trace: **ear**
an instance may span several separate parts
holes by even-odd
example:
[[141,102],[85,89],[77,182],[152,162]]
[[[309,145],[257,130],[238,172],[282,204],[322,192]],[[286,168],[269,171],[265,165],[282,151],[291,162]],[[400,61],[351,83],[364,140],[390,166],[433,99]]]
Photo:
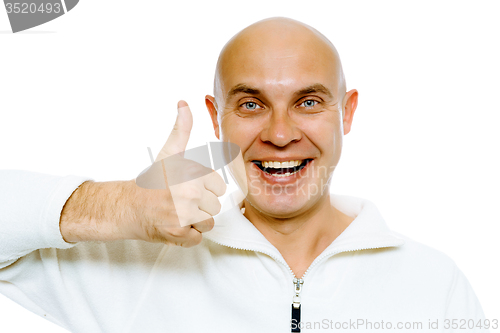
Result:
[[212,120],[213,125],[214,129],[215,135],[218,139],[220,139],[219,130],[219,125],[217,117],[218,113],[217,109],[217,105],[214,97],[210,96],[211,95],[206,95],[205,98],[205,103],[208,111]]
[[351,90],[345,94],[344,99],[343,106],[344,114],[343,121],[344,135],[348,134],[350,131],[354,113],[357,107],[358,99],[358,94],[357,90],[353,89]]

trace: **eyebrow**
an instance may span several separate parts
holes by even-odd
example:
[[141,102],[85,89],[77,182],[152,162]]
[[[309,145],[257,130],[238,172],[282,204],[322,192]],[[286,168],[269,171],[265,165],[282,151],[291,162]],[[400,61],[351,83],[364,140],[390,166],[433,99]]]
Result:
[[318,83],[317,83],[306,87],[296,92],[295,95],[303,95],[313,93],[321,93],[326,95],[331,98],[333,98],[333,95],[329,89],[322,84]]
[[228,92],[226,99],[226,101],[227,101],[237,94],[242,93],[253,95],[257,95],[261,94],[261,91],[245,84],[239,84],[235,86]]
[[[253,95],[260,95],[262,92],[258,89],[250,86],[246,84],[241,83],[233,87],[227,94],[226,101],[228,101],[234,96],[240,93],[243,93]],[[294,95],[298,96],[313,93],[321,93],[331,98],[333,98],[331,91],[322,84],[318,83],[308,86],[295,92]]]

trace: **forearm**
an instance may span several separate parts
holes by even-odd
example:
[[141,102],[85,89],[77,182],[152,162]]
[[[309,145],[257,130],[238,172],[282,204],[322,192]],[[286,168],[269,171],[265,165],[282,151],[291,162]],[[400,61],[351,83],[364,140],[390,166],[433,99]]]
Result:
[[60,226],[61,234],[66,242],[91,241],[111,241],[113,240],[135,238],[130,234],[128,226],[132,225],[136,218],[137,212],[137,187],[134,181],[115,181],[111,182],[85,182],[76,190],[73,193],[66,203],[61,213]]

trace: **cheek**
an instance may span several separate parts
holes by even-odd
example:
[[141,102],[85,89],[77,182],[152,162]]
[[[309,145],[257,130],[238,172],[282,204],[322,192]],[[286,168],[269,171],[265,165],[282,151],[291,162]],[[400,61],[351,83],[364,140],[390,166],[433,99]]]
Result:
[[243,152],[245,151],[260,133],[261,124],[257,122],[241,118],[237,116],[229,115],[221,119],[221,141],[228,141],[237,144]]
[[328,165],[336,166],[340,158],[343,142],[343,126],[340,117],[325,119],[321,121],[315,122],[313,126],[309,126],[308,133],[310,133],[309,137],[314,144],[319,148],[324,159],[324,163]]

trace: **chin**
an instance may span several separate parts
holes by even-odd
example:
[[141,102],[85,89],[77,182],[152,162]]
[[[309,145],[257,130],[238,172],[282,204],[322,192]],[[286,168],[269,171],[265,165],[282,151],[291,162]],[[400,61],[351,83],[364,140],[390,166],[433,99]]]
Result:
[[249,193],[247,200],[256,210],[268,216],[276,218],[288,218],[293,217],[308,209],[308,206],[313,206],[313,201],[305,195],[289,194],[291,195],[283,194],[267,194],[263,193],[260,195],[253,195]]

